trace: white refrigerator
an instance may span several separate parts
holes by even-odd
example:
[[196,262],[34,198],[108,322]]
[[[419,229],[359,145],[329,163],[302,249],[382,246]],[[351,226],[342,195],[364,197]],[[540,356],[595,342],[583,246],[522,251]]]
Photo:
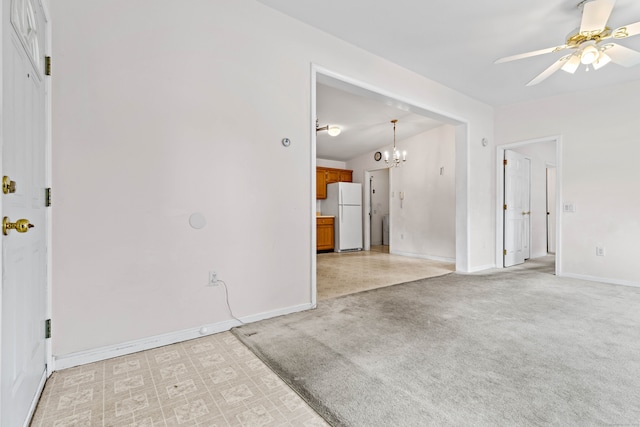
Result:
[[363,246],[362,227],[362,187],[360,183],[354,183],[341,182],[337,183],[332,183],[327,185],[327,197],[322,206],[323,215],[331,215],[335,217],[334,223],[335,243],[335,252],[347,251],[362,250]]

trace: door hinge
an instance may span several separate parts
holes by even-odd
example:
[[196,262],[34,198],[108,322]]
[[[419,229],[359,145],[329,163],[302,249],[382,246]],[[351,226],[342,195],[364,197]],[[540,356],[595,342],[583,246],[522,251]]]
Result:
[[45,188],[45,207],[50,207],[51,205],[51,188]]
[[49,56],[45,56],[45,75],[50,76],[51,74],[51,57]]
[[504,210],[507,210],[507,206],[508,205],[504,204]]
[[507,159],[504,159],[503,164],[506,166],[508,163]]
[[46,339],[51,338],[51,319],[47,319],[45,322],[45,337]]
[[507,249],[503,250],[503,255],[505,255],[506,257],[507,253],[507,250],[505,250]]

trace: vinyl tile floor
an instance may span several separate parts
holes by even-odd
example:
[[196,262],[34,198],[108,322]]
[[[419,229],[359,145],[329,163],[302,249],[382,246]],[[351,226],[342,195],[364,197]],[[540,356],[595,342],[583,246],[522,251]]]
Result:
[[455,264],[451,263],[389,254],[389,246],[372,246],[370,251],[321,253],[317,255],[317,297],[318,301],[363,291],[450,273],[455,271]]
[[[32,427],[136,426],[140,427],[175,426],[243,426],[287,426],[304,427],[329,426],[325,421],[239,341],[229,331],[188,341],[55,372],[48,380],[31,423]],[[455,268],[454,264],[397,256],[388,254],[388,247],[378,246],[367,252],[319,254],[317,266],[318,301],[365,290],[452,272]]]
[[128,426],[148,427],[155,426],[240,426],[244,427],[263,426],[329,426],[308,405],[228,331],[188,341],[56,372],[48,380],[31,423],[33,427]]

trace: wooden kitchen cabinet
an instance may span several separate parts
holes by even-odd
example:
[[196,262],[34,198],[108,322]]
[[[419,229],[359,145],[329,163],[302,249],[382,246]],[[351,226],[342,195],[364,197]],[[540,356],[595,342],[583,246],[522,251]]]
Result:
[[340,177],[339,182],[352,182],[352,177],[353,171],[351,170],[340,170]]
[[334,217],[317,217],[316,220],[317,251],[334,250]]
[[331,183],[340,182],[340,170],[338,169],[325,169],[327,178],[326,181],[327,184]]
[[326,199],[326,185],[331,183],[340,182],[352,182],[352,177],[353,171],[349,170],[333,168],[317,167],[316,170],[316,199]]
[[327,186],[326,177],[326,171],[322,170],[321,168],[317,168],[316,173],[316,199],[326,199]]

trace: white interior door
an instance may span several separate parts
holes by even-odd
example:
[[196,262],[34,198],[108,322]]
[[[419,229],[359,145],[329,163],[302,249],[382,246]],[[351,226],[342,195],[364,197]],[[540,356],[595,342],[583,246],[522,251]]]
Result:
[[556,185],[556,167],[547,167],[547,241],[547,252],[554,255],[556,251]]
[[530,172],[530,162],[522,155],[511,150],[505,150],[504,183],[504,267],[523,263],[530,255]]
[[523,172],[524,182],[521,189],[522,193],[521,196],[523,208],[523,255],[525,260],[530,259],[531,255],[531,209],[530,205],[531,195],[531,161],[527,158],[523,158]]
[[2,174],[15,181],[15,192],[0,193],[2,204],[2,216],[13,222],[25,218],[35,226],[22,234],[13,229],[6,235],[2,234],[2,249],[1,384],[0,425],[5,426],[21,426],[27,423],[46,378],[46,366],[45,325],[47,309],[47,273],[45,192],[46,180],[46,102],[44,75],[45,17],[39,1],[32,0],[7,0],[2,2],[2,20],[3,41],[2,64]]

